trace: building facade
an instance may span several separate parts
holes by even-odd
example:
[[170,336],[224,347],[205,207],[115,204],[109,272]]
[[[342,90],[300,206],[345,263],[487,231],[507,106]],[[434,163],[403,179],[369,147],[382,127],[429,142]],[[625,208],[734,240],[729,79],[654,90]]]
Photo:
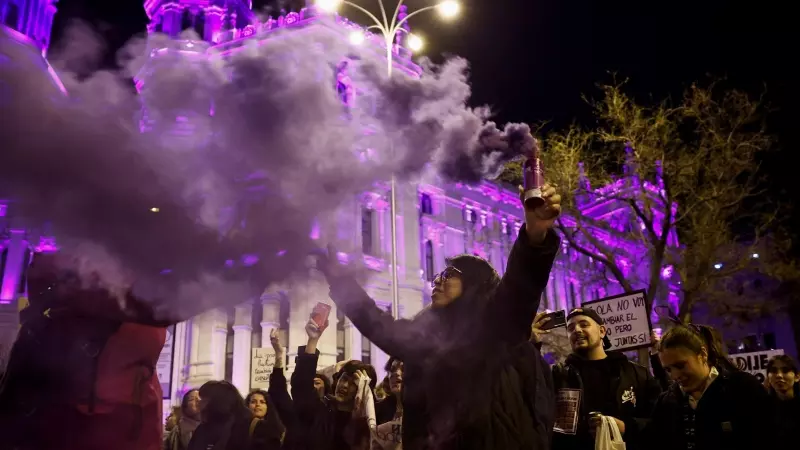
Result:
[[[512,244],[523,223],[523,214],[516,189],[489,182],[472,185],[433,183],[398,184],[396,218],[390,216],[388,183],[380,183],[358,196],[340,213],[340,223],[332,224],[351,239],[375,273],[364,287],[382,309],[391,310],[390,239],[390,220],[397,222],[400,316],[413,317],[430,302],[430,282],[446,265],[446,257],[467,253],[482,256],[503,273]],[[251,389],[252,354],[254,348],[270,348],[269,335],[271,329],[279,329],[282,343],[287,346],[288,372],[292,371],[297,347],[306,341],[304,326],[316,302],[330,303],[324,281],[314,279],[302,285],[268,286],[259,299],[242,299],[230,308],[212,310],[172,327],[158,369],[167,403],[178,404],[183,391],[214,379],[228,379],[244,393]],[[354,25],[340,18],[334,25],[317,20],[312,8],[303,8],[269,17],[255,15],[246,0],[147,0],[144,5],[151,20],[149,31],[164,33],[176,38],[191,28],[196,38],[175,41],[175,48],[163,51],[192,51],[203,57],[212,47],[218,55],[256,38],[268,44],[274,30],[285,29],[299,33],[309,27],[330,27],[331,39],[346,39],[345,29]],[[37,224],[26,224],[13,216],[13,199],[0,199],[0,274],[2,282],[0,301],[0,345],[7,350],[18,330],[18,308],[25,295],[21,274],[32,250],[55,251],[55,240]],[[622,292],[611,277],[598,281],[591,259],[569,249],[565,242],[541,301],[541,309],[570,309],[586,301]],[[55,10],[54,1],[5,0],[2,4],[4,41],[24,42],[28,50],[43,56],[49,39],[35,23],[51,24]],[[321,367],[355,358],[373,364],[381,377],[388,356],[365,338],[334,308],[330,327],[319,346]],[[178,117],[164,124],[147,117],[145,107],[140,122],[142,133],[161,133],[179,139],[192,137],[191,117]],[[621,221],[630,220],[619,212],[624,207],[593,198],[585,198],[580,208],[598,220]],[[399,39],[394,48],[396,72],[418,77],[419,69],[411,60],[411,54]],[[146,100],[148,87],[147,71],[158,65],[158,52],[154,52],[137,80],[137,88]],[[336,85],[348,105],[358,93],[358,89],[342,76]],[[53,78],[55,90],[61,85],[43,57],[41,66],[34,69]],[[621,255],[644,252],[631,244],[619,243]],[[658,302],[675,303],[678,297],[671,288]],[[323,241],[332,228],[322,226],[317,236]],[[376,59],[385,52],[375,51]]]

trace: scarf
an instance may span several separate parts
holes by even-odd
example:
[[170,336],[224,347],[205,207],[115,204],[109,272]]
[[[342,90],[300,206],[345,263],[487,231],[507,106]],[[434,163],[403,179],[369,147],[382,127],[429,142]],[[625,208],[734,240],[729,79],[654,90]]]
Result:
[[183,449],[187,449],[192,436],[197,427],[199,426],[200,422],[199,420],[192,419],[184,415],[181,418],[178,424],[179,438],[180,447]]

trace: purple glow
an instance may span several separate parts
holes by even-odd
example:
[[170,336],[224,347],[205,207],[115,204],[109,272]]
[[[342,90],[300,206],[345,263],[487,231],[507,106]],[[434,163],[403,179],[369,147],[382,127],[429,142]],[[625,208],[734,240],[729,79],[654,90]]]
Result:
[[661,277],[666,280],[671,278],[674,270],[672,266],[671,265],[663,268],[661,272]]
[[170,269],[164,269],[159,273],[162,275],[166,275],[172,273],[172,270]]
[[279,257],[285,255],[287,252],[287,250],[281,250],[275,254]]
[[243,255],[241,259],[244,266],[249,267],[250,267],[258,263],[259,259],[258,255],[248,254],[247,255]]
[[312,228],[309,237],[313,240],[318,240],[320,237],[320,225],[316,218],[312,224]]
[[56,253],[59,249],[56,243],[55,237],[41,236],[38,244],[35,248],[35,252],[46,253]]

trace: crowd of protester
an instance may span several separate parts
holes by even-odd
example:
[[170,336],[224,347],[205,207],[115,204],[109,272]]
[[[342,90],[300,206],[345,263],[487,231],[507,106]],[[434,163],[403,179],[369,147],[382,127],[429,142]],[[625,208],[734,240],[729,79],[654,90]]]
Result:
[[[225,381],[211,381],[187,392],[163,425],[151,392],[146,395],[140,391],[159,387],[153,371],[139,370],[157,359],[158,349],[136,339],[152,334],[163,339],[161,332],[139,333],[142,328],[162,330],[165,324],[149,323],[139,307],[137,320],[116,318],[123,326],[109,326],[101,348],[82,360],[95,365],[89,397],[83,396],[83,372],[57,372],[50,358],[34,352],[48,334],[42,330],[59,330],[58,348],[69,351],[72,328],[46,328],[36,318],[24,322],[0,389],[0,448],[19,450],[135,450],[490,450],[603,449],[742,450],[796,445],[795,432],[800,426],[800,371],[794,359],[781,355],[769,361],[765,384],[731,364],[715,330],[707,326],[677,323],[658,340],[654,334],[648,368],[629,359],[624,353],[611,351],[603,318],[591,309],[575,309],[565,316],[571,351],[565,360],[550,367],[540,352],[550,316],[536,311],[561,241],[551,228],[560,208],[560,197],[547,185],[543,193],[545,206],[526,210],[526,226],[520,231],[502,278],[486,260],[469,254],[453,258],[432,283],[432,305],[410,319],[394,319],[377,305],[336,259],[320,253],[318,267],[330,284],[330,297],[361,333],[391,356],[380,384],[374,366],[355,360],[338,363],[331,379],[319,372],[319,341],[329,325],[312,315],[306,325],[307,342],[298,348],[290,383],[286,376],[286,352],[274,330],[269,337],[277,357],[267,391],[255,390],[244,398],[236,387]],[[52,324],[70,323],[50,309],[39,308]],[[141,351],[105,358],[103,352],[120,347]],[[35,289],[31,304],[45,301],[37,298]],[[152,425],[164,433],[151,433]],[[88,342],[79,343],[84,352]]]

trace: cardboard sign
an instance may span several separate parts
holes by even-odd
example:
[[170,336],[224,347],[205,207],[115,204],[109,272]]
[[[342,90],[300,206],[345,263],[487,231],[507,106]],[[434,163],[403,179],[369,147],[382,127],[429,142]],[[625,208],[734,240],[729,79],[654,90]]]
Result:
[[741,370],[753,374],[762,384],[765,380],[767,375],[767,365],[769,360],[773,357],[779,355],[783,355],[785,351],[781,350],[768,350],[730,355],[729,358],[733,364]]
[[581,307],[592,309],[604,320],[608,336],[612,345],[609,351],[626,351],[651,346],[650,333],[652,328],[645,300],[645,290],[623,294],[583,303]]
[[165,400],[171,398],[171,391],[173,367],[173,354],[175,334],[175,327],[174,325],[167,328],[166,340],[158,359],[156,369],[157,374],[162,390],[162,395]]
[[269,379],[275,365],[276,357],[273,348],[253,348],[252,351],[250,389],[254,390],[258,389],[267,390],[269,385]]

